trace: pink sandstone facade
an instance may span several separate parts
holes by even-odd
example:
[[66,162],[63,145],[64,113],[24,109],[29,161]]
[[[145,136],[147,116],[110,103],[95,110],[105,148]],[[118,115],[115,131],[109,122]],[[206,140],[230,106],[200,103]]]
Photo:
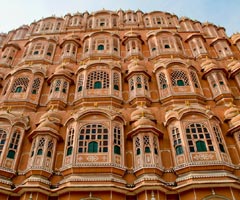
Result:
[[110,11],[102,10],[94,13],[86,13],[67,14],[64,18],[48,17],[0,36],[0,200],[168,200],[240,200],[240,33],[227,37],[225,29],[210,23],[202,23],[159,11],[148,13],[137,11]]

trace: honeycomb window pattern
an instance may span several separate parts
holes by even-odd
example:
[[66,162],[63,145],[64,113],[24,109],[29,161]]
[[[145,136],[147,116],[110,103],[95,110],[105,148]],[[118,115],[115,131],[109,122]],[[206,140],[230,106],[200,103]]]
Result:
[[102,87],[102,88],[107,89],[105,88],[109,88],[109,74],[107,72],[103,71],[94,71],[90,73],[89,74],[87,80],[87,87],[85,88],[90,89],[94,89],[94,86],[96,82],[100,82]]

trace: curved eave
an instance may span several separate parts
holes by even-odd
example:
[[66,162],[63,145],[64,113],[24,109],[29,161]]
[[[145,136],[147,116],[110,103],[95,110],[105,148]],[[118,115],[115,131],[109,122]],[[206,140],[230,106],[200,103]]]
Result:
[[145,125],[143,126],[139,126],[135,128],[129,132],[127,133],[127,137],[130,138],[131,138],[135,135],[140,134],[138,133],[143,133],[150,132],[162,138],[164,134],[163,131],[162,131],[155,127],[150,125]]

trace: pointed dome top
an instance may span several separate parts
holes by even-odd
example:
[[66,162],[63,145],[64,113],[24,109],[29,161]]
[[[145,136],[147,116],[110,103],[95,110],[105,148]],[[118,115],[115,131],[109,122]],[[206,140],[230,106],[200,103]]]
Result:
[[132,60],[131,61],[131,62],[128,66],[129,73],[134,72],[142,71],[146,72],[146,67],[143,65],[142,65],[140,60],[138,59],[134,59]]
[[202,70],[203,72],[207,72],[213,69],[218,68],[215,61],[211,59],[208,58],[204,59],[204,60],[201,65]]

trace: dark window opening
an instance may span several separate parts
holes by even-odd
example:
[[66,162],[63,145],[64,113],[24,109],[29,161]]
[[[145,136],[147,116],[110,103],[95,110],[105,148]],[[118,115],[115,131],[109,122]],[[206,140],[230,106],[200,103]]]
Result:
[[42,155],[43,151],[44,150],[40,149],[37,151],[37,155]]
[[185,85],[183,80],[179,79],[181,80],[177,80],[177,85],[180,86],[184,86]]
[[164,45],[164,47],[168,49],[169,47],[170,49],[170,45],[168,44]]
[[98,81],[94,83],[94,89],[101,89],[102,87],[102,83],[99,81]]
[[78,91],[79,92],[83,91],[82,90],[82,86],[79,86]]
[[149,147],[145,147],[145,153],[150,153],[151,152]]
[[157,50],[156,49],[155,46],[153,49],[152,47],[152,52]]
[[119,86],[118,85],[114,85],[114,90],[119,90]]
[[120,147],[115,145],[114,148],[114,153],[120,155],[121,154],[120,151]]
[[141,151],[138,147],[137,151],[137,155],[140,155]]
[[67,156],[71,155],[72,153],[72,147],[69,147],[67,150]]
[[206,145],[204,141],[197,141],[196,143],[197,151],[199,152],[203,152],[207,151]]
[[47,157],[51,158],[51,151],[48,151],[47,153]]
[[11,150],[9,150],[7,155],[7,159],[8,158],[14,159],[15,155],[15,151]]
[[220,151],[224,153],[225,153],[225,150],[223,144],[219,144]]
[[142,86],[139,82],[137,85],[137,88],[142,88]]
[[104,45],[98,45],[97,50],[104,50]]
[[176,150],[176,155],[178,155],[183,154],[183,150],[182,146],[177,146],[175,150]]
[[88,153],[97,153],[98,151],[98,143],[94,141],[92,143],[91,141],[88,145]]
[[21,87],[23,86],[19,86],[15,89],[15,93],[21,93],[23,88]]

